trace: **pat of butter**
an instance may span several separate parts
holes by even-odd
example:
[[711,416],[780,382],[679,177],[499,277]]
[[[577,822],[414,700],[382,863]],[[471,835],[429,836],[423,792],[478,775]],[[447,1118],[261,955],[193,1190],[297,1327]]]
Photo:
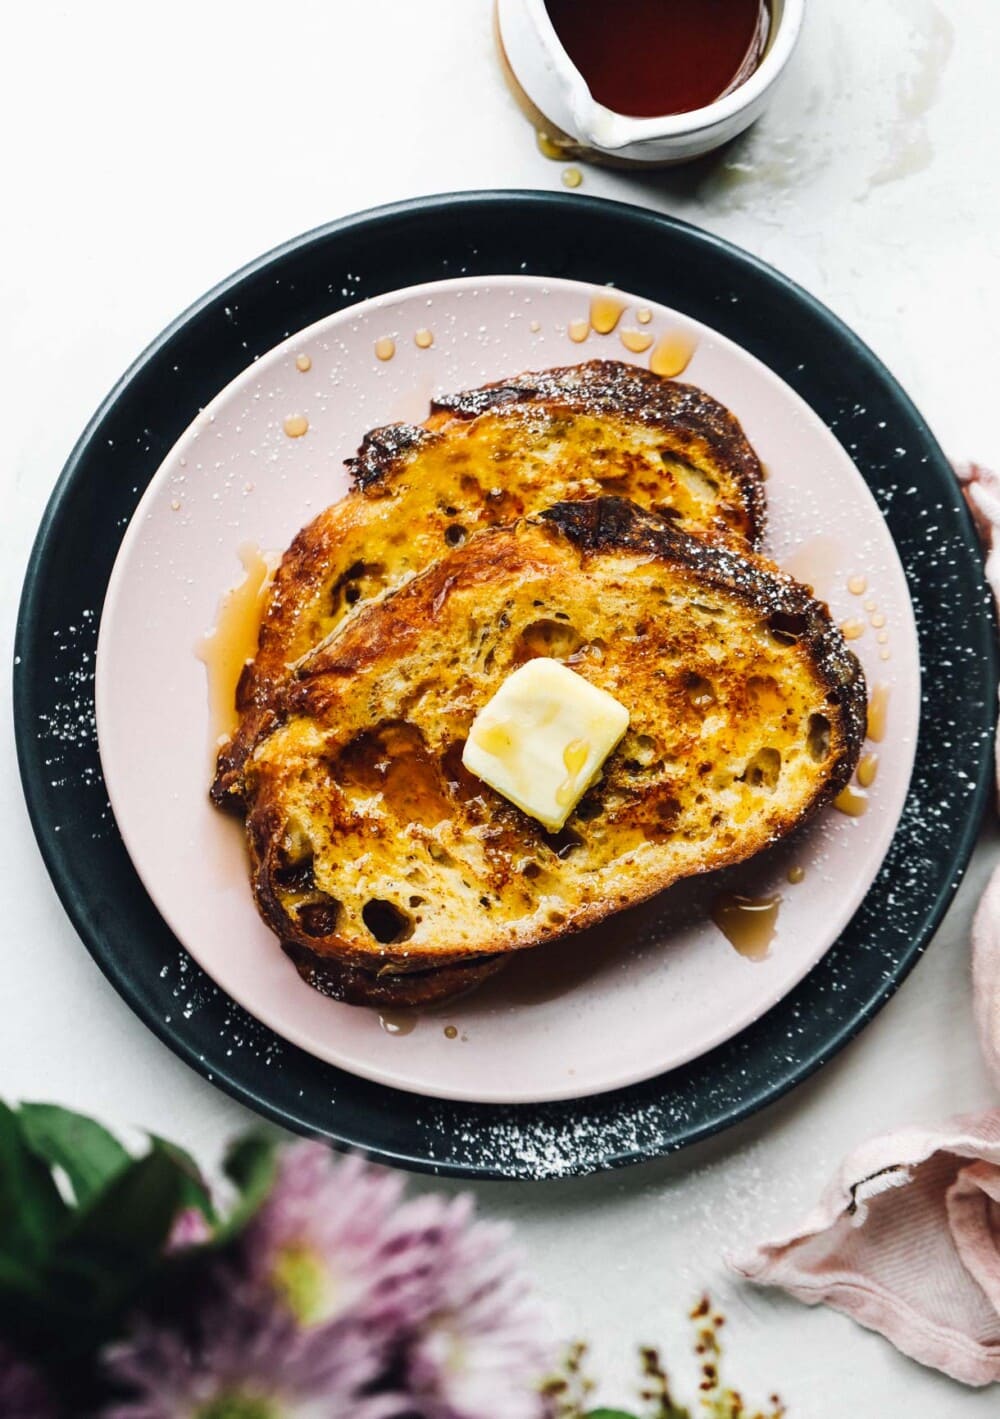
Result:
[[629,711],[611,695],[593,685],[560,662],[543,657],[531,660],[512,673],[474,719],[462,756],[463,766],[550,830],[560,830],[582,796],[597,777],[605,761],[625,733],[629,723]]

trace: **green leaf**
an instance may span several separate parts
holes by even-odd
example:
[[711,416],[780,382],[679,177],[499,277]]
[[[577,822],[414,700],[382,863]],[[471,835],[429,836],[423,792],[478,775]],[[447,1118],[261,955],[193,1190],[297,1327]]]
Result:
[[183,1191],[181,1206],[185,1208],[193,1207],[198,1209],[210,1223],[217,1219],[209,1188],[197,1163],[190,1153],[178,1145],[151,1134],[152,1145],[167,1155],[175,1164],[180,1175]]
[[240,1196],[226,1221],[216,1234],[220,1243],[228,1242],[239,1234],[259,1209],[273,1186],[277,1167],[277,1140],[260,1133],[250,1133],[235,1141],[228,1151],[223,1164],[224,1172],[239,1189]]
[[594,1410],[588,1411],[583,1419],[638,1419],[634,1413],[615,1409],[600,1408]]
[[17,1110],[22,1134],[30,1150],[44,1163],[62,1168],[69,1180],[78,1206],[85,1205],[119,1172],[130,1162],[130,1156],[118,1140],[94,1120],[58,1106],[38,1103],[22,1103]]
[[49,1170],[33,1153],[26,1143],[18,1117],[8,1106],[0,1102],[0,1255],[17,1262],[31,1264],[39,1262],[47,1253],[69,1210],[61,1197]]
[[124,1315],[147,1295],[154,1295],[158,1283],[153,1276],[164,1264],[164,1248],[174,1220],[183,1205],[187,1180],[184,1172],[168,1152],[155,1144],[149,1153],[118,1172],[86,1206],[71,1213],[59,1244],[46,1269],[46,1282],[61,1313],[74,1317],[62,1330],[61,1345],[67,1354],[79,1357],[116,1334]]
[[75,1214],[64,1235],[61,1251],[64,1255],[98,1260],[102,1264],[122,1265],[131,1271],[161,1254],[172,1224],[183,1203],[188,1180],[173,1154],[155,1143],[150,1152],[115,1175],[104,1189]]

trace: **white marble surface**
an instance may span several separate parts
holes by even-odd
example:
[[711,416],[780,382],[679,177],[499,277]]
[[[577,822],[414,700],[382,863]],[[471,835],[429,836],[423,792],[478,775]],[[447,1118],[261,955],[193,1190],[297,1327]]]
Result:
[[[0,528],[0,652],[8,666],[20,582],[33,533],[60,468],[85,420],[126,365],[177,311],[235,267],[290,235],[352,210],[414,194],[478,186],[560,188],[560,167],[539,156],[494,64],[487,0],[316,0],[139,6],[104,0],[84,6],[38,0],[6,15],[0,105],[4,135],[0,374],[5,440]],[[722,233],[795,277],[848,320],[901,378],[952,453],[997,461],[995,334],[1000,327],[998,133],[990,118],[1000,11],[990,0],[810,0],[805,38],[775,108],[722,167],[643,177],[587,170],[581,192],[642,202]],[[831,1066],[776,1107],[714,1142],[664,1163],[593,1180],[477,1187],[483,1209],[515,1218],[566,1328],[591,1337],[619,1396],[624,1398],[626,1349],[637,1338],[665,1340],[675,1373],[688,1373],[686,1306],[706,1284],[729,1312],[728,1351],[737,1382],[754,1397],[779,1388],[797,1419],[995,1414],[996,1395],[967,1392],[909,1362],[844,1319],[734,1285],[720,1264],[722,1250],[793,1219],[817,1192],[841,1153],[874,1130],[983,1105],[993,1097],[973,1039],[968,978],[968,925],[977,894],[1000,850],[991,827],[949,917],[923,963],[877,1020]],[[160,1046],[111,991],[68,925],[36,851],[17,784],[7,691],[1,736],[6,788],[0,813],[5,928],[0,960],[0,1094],[63,1100],[123,1125],[145,1123],[209,1154],[248,1116]]]

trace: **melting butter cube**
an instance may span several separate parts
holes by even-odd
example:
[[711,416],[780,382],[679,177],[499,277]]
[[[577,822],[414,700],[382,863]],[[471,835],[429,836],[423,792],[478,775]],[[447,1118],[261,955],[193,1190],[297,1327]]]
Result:
[[465,767],[548,829],[560,829],[623,736],[629,724],[629,712],[620,702],[556,660],[536,657],[512,673],[474,719],[461,759]]

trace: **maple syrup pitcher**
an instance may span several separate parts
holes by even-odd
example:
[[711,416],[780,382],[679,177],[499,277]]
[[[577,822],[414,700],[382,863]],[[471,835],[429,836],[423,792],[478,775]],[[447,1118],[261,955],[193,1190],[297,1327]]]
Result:
[[770,11],[765,0],[544,0],[551,22],[566,52],[587,83],[594,100],[615,112],[634,117],[654,117],[684,113],[707,106],[735,89],[756,70],[766,49],[771,25]]
[[623,166],[669,165],[699,157],[723,146],[748,128],[767,107],[794,52],[802,27],[805,0],[495,0],[496,36],[501,67],[514,98],[534,128],[541,153],[558,161],[571,157]]

